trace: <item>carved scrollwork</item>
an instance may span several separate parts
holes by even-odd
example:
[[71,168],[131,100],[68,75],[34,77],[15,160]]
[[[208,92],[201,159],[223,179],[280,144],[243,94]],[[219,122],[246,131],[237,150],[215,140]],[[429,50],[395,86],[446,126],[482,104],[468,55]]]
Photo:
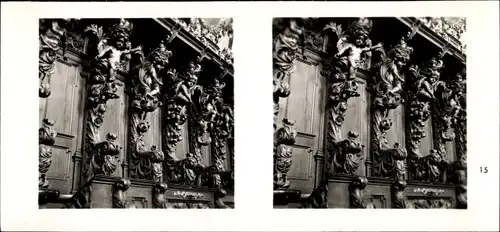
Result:
[[356,177],[349,185],[349,191],[350,195],[349,200],[349,208],[374,208],[373,204],[372,203],[368,203],[363,199],[364,195],[363,192],[364,188],[368,185],[368,179],[365,177]]
[[47,79],[55,72],[55,62],[57,58],[58,53],[61,48],[60,46],[62,43],[64,47],[64,44],[66,31],[68,27],[72,20],[70,19],[40,19],[39,36],[40,47],[39,52],[39,79],[40,83],[39,90],[39,97],[46,98],[51,95],[51,91],[50,84]]
[[404,37],[386,54],[382,50],[382,62],[375,65],[374,88],[374,106],[375,108],[372,119],[373,137],[372,141],[374,149],[373,162],[373,176],[388,178],[404,179],[406,174],[406,162],[407,154],[405,148],[396,143],[392,147],[388,144],[386,136],[392,125],[392,121],[389,117],[389,112],[397,108],[405,99],[401,96],[404,79],[400,76],[403,69],[410,60],[413,49],[405,43],[415,34],[416,29]]
[[278,31],[276,31],[277,35],[273,42],[273,84],[274,88],[273,90],[274,112],[274,129],[277,130],[277,118],[279,110],[279,102],[280,98],[285,98],[289,96],[291,92],[289,84],[289,79],[291,75],[295,70],[294,60],[299,49],[299,44],[303,39],[303,32],[304,30],[301,19],[290,19],[278,25]]
[[392,202],[392,208],[408,208],[408,204],[405,192],[405,187],[406,189],[407,184],[405,180],[397,180],[393,183],[392,188],[392,195],[393,193]]
[[97,45],[97,51],[93,52],[97,55],[91,59],[90,64],[91,69],[87,77],[88,93],[87,101],[86,138],[85,151],[87,155],[87,180],[96,174],[112,175],[116,169],[119,162],[119,154],[121,149],[116,143],[116,135],[112,134],[107,134],[107,141],[99,143],[100,138],[99,134],[100,128],[103,123],[108,100],[120,98],[116,93],[117,89],[116,78],[116,72],[119,68],[125,55],[141,50],[140,48],[134,49],[128,49],[130,46],[129,38],[133,28],[132,24],[125,19],[121,19],[120,22],[114,25],[109,30],[105,35],[102,28],[95,25],[90,26],[84,31],[91,41]]
[[409,207],[407,208],[416,209],[432,209],[439,208],[443,209],[452,208],[452,203],[450,199],[443,199],[437,198],[439,199],[414,199],[408,200]]
[[154,208],[168,208],[169,206],[166,196],[166,192],[168,187],[166,183],[157,183],[154,187],[153,192],[153,196],[152,203]]
[[149,151],[145,148],[145,144],[143,140],[144,135],[149,129],[150,125],[146,120],[147,114],[155,110],[163,104],[158,98],[161,88],[163,84],[159,77],[167,66],[172,53],[168,51],[162,41],[158,47],[149,53],[145,60],[141,53],[140,59],[141,61],[133,71],[134,72],[130,87],[131,97],[131,110],[129,134],[129,145],[131,153],[130,159],[131,165],[131,178],[148,179],[159,182],[163,174],[163,167],[164,155],[162,151],[158,149],[154,144]]
[[275,142],[274,147],[274,188],[288,188],[290,184],[288,179],[287,174],[290,169],[292,162],[292,149],[291,145],[295,144],[295,140],[297,135],[297,131],[294,126],[295,122],[284,118],[283,121],[283,126],[275,132],[274,139]]
[[46,177],[46,173],[47,173],[51,165],[52,161],[52,149],[50,148],[55,142],[56,137],[57,133],[54,127],[55,123],[54,121],[45,118],[42,122],[42,126],[39,130],[39,188],[46,188],[50,185]]

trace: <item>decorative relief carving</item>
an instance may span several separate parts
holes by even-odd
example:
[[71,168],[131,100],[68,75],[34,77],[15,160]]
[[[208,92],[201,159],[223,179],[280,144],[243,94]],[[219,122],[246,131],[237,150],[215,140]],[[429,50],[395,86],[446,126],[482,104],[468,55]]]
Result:
[[210,203],[202,202],[172,202],[174,203],[169,203],[169,208],[178,208],[185,209],[187,208],[192,209],[206,209],[211,208],[211,204]]
[[224,203],[223,199],[227,194],[227,193],[224,189],[220,188],[215,193],[215,208],[223,208],[221,209],[233,208],[230,206],[225,204],[225,201]]
[[363,191],[368,184],[368,179],[365,177],[356,177],[349,185],[349,194],[350,192],[349,199],[349,208],[374,208],[373,204],[371,203],[367,203],[363,198],[364,196]]
[[374,149],[373,162],[373,176],[388,178],[404,179],[406,175],[406,163],[407,153],[405,148],[396,143],[391,147],[388,143],[386,136],[393,124],[391,118],[389,118],[389,112],[395,109],[404,102],[404,98],[401,96],[404,80],[401,75],[402,71],[410,60],[411,55],[413,52],[413,48],[407,45],[407,41],[411,39],[416,33],[418,28],[414,27],[412,31],[408,33],[407,37],[402,37],[400,41],[386,54],[382,51],[381,63],[375,65],[374,90],[375,94],[374,101],[374,111],[372,119],[373,125],[373,137],[372,141]]
[[112,200],[113,208],[136,208],[134,204],[131,200],[127,199],[126,192],[129,189],[131,185],[131,184],[130,180],[123,178],[118,181],[117,181],[113,187],[113,191]]
[[345,118],[345,113],[348,107],[348,100],[353,97],[358,97],[361,95],[357,91],[359,86],[355,75],[358,68],[364,67],[363,60],[367,59],[366,55],[373,49],[377,49],[380,45],[371,47],[371,42],[368,36],[372,27],[372,20],[365,18],[360,18],[353,21],[344,32],[341,26],[333,22],[324,27],[324,31],[332,31],[336,33],[338,39],[337,44],[337,53],[334,55],[331,66],[322,71],[322,75],[327,77],[329,86],[328,117],[327,147],[329,163],[331,164],[330,173],[353,175],[356,172],[363,157],[361,151],[364,145],[361,145],[358,139],[359,134],[354,131],[349,131],[347,139],[342,140],[341,127]]
[[445,209],[452,208],[452,203],[451,199],[445,199],[438,198],[434,199],[412,199],[408,200],[408,208],[415,209],[423,209],[438,208]]
[[91,184],[87,183],[74,194],[71,198],[68,203],[63,206],[62,208],[92,208],[92,200],[91,195],[92,189]]
[[274,139],[275,144],[274,145],[274,189],[283,188],[288,188],[290,184],[288,179],[287,174],[290,169],[292,162],[292,149],[291,145],[295,143],[297,132],[294,126],[295,121],[289,121],[286,117],[283,120],[283,126],[275,132]]
[[466,18],[452,17],[419,17],[418,20],[422,22],[427,27],[436,33],[441,36],[446,40],[450,41],[450,37],[455,39],[458,43],[458,47],[462,49],[466,48],[465,36],[466,30]]
[[393,193],[392,200],[392,208],[408,208],[408,204],[405,191],[407,184],[405,180],[397,180],[393,183],[392,188],[392,195]]
[[211,24],[207,21],[211,21],[214,19],[190,18],[182,18],[180,19],[176,18],[175,21],[180,24],[183,28],[209,48],[217,52],[220,57],[227,62],[231,64],[233,63],[233,55],[231,50],[233,37],[232,20],[231,18],[221,19],[214,25]]
[[179,191],[177,191],[172,194],[177,197],[181,197],[185,199],[200,199],[204,197],[205,196],[201,193],[197,192]]
[[328,181],[324,181],[323,183],[314,189],[313,190],[303,205],[304,208],[328,208],[327,194],[328,190]]
[[87,157],[86,163],[87,165],[86,172],[87,180],[96,174],[112,175],[115,171],[120,161],[119,156],[121,148],[116,143],[117,136],[114,134],[107,134],[107,141],[98,143],[100,139],[99,132],[103,123],[108,101],[119,97],[116,93],[117,89],[115,75],[122,61],[123,55],[138,51],[140,49],[127,49],[130,45],[129,38],[133,28],[131,23],[121,18],[120,22],[112,26],[106,35],[101,28],[96,25],[92,25],[85,30],[86,34],[93,43],[97,44],[97,55],[90,62],[91,69],[87,79],[88,91],[86,130],[86,137],[85,150]]
[[166,196],[166,192],[168,187],[166,183],[158,183],[154,186],[153,193],[153,199],[152,197],[153,203],[153,207],[156,208],[168,208],[169,206]]
[[49,184],[46,175],[51,165],[52,161],[52,149],[50,148],[55,142],[56,137],[57,133],[54,127],[55,123],[54,121],[45,118],[42,122],[42,126],[39,130],[39,188],[48,188]]
[[161,41],[159,47],[150,52],[146,58],[141,54],[140,59],[141,61],[133,71],[134,73],[130,84],[131,100],[131,111],[129,133],[129,144],[131,153],[130,160],[131,163],[130,174],[132,178],[144,179],[148,179],[159,182],[163,174],[163,167],[164,155],[162,151],[158,149],[154,144],[149,151],[145,148],[145,144],[143,140],[144,134],[150,129],[150,124],[146,119],[148,113],[153,112],[163,104],[159,99],[160,89],[163,84],[160,79],[160,76],[168,64],[170,58],[173,54],[166,49],[165,45]]
[[55,71],[55,62],[57,58],[58,53],[61,48],[60,44],[64,44],[66,31],[68,27],[72,20],[70,19],[40,19],[39,32],[39,40],[40,44],[39,55],[39,79],[40,83],[39,90],[39,97],[46,98],[50,96],[51,92],[50,84],[48,79]]
[[456,204],[456,208],[461,209],[467,209],[467,186],[465,185],[460,185],[456,190],[456,199],[457,203]]

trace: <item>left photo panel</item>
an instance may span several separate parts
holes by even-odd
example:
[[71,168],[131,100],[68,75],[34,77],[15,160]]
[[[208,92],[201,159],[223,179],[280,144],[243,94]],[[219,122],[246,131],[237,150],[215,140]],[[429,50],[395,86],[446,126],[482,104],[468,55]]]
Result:
[[234,73],[232,52],[233,30],[231,18],[180,18],[82,19],[39,19],[39,122],[39,208],[234,208]]

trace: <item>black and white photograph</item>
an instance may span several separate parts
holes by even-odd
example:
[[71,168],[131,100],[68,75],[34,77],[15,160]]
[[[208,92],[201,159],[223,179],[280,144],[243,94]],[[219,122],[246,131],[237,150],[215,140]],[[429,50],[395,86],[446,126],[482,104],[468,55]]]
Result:
[[39,115],[40,119],[39,138],[39,208],[133,208],[184,208],[197,209],[234,207],[234,105],[233,101],[234,75],[232,48],[233,38],[232,18],[84,18],[78,19],[44,18],[39,20]]
[[466,43],[466,17],[411,17],[401,18],[375,17],[371,18],[273,18],[274,173],[274,208],[283,208],[428,209],[467,209],[467,168]]

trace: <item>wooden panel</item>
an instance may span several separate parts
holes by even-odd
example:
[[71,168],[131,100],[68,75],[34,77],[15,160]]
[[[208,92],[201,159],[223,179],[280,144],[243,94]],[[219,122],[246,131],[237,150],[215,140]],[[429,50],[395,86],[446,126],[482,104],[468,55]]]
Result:
[[182,140],[177,143],[176,148],[176,154],[177,158],[182,159],[186,157],[186,155],[189,151],[189,140],[188,127],[188,123],[185,123],[182,127],[181,133],[182,135]]
[[302,133],[298,133],[297,137],[296,142],[292,147],[292,165],[288,176],[291,182],[291,188],[300,190],[304,193],[310,193],[313,187],[314,160],[313,155],[314,155],[312,147],[314,143],[316,136],[308,134]]
[[70,67],[60,62],[56,62],[56,70],[54,74],[51,79],[51,84],[52,94],[48,97],[47,108],[47,112],[46,117],[56,122],[55,127],[56,131],[67,134],[71,134],[71,125],[73,105],[74,84],[76,75],[76,67]]
[[391,147],[394,143],[398,143],[402,145],[402,147],[405,147],[405,130],[404,119],[405,115],[404,112],[404,108],[403,106],[399,106],[399,107],[393,110],[389,113],[389,119],[390,117],[393,123],[393,124],[391,128],[387,133],[387,139]]
[[313,117],[313,132],[316,136],[315,145],[316,150],[323,150],[324,142],[324,132],[326,117],[325,118],[326,110],[327,88],[326,83],[326,79],[320,75],[319,70],[320,66],[316,70],[316,88],[313,112],[314,116]]
[[288,98],[289,103],[287,107],[287,117],[296,121],[295,125],[298,131],[312,134],[313,132],[312,128],[313,118],[313,108],[315,103],[316,81],[316,66],[309,65],[300,61],[296,61],[296,71],[291,75],[290,86],[292,90],[291,94]]
[[433,148],[433,142],[432,124],[432,120],[429,118],[427,122],[425,124],[424,130],[427,134],[427,136],[421,140],[421,145],[419,150],[422,156],[425,156],[429,154],[431,149]]
[[[361,95],[358,97],[349,99],[348,104],[348,108],[346,112],[346,120],[345,120],[341,130],[342,132],[342,138],[347,138],[348,131],[355,131],[359,133],[359,139],[362,145],[366,145],[365,146],[362,151],[364,158],[360,163],[363,164],[366,158],[370,153],[369,145],[370,143],[371,133],[369,125],[371,123],[370,106],[371,97],[368,92],[366,88],[366,83],[362,78],[357,80],[363,83],[359,83],[358,93]],[[366,171],[366,165],[360,165],[358,170],[355,174],[364,176]]]
[[[117,142],[122,148],[120,156],[122,161],[126,154],[126,144],[127,132],[126,128],[128,127],[127,122],[126,104],[128,104],[128,98],[124,92],[125,88],[122,82],[117,81],[117,85],[118,89],[117,94],[121,98],[109,100],[107,103],[107,110],[104,117],[104,121],[101,129],[100,136],[102,142],[106,137],[106,133],[113,133],[117,135]],[[122,176],[122,168],[119,164],[117,168],[114,175],[117,176]]]

